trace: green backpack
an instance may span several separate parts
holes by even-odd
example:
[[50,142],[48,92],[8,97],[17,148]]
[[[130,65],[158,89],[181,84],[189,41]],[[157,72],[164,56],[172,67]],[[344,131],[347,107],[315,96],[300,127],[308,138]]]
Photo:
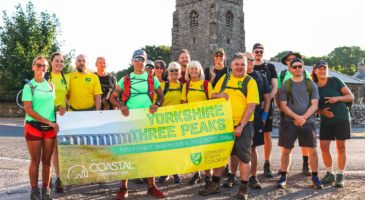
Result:
[[247,96],[247,89],[248,83],[252,78],[251,76],[247,75],[243,81],[242,88],[236,88],[227,86],[228,81],[230,78],[231,73],[227,73],[229,74],[226,74],[223,82],[222,85],[220,92],[221,93],[223,93],[226,88],[233,89],[239,89],[246,98]]
[[[294,82],[290,79],[284,82],[285,90],[287,95],[287,99],[288,103],[289,101],[293,104],[294,104],[292,92],[292,82]],[[306,91],[309,95],[309,100],[311,100],[311,94],[313,89],[312,84],[312,83],[311,79],[307,78],[304,78],[306,86]]]

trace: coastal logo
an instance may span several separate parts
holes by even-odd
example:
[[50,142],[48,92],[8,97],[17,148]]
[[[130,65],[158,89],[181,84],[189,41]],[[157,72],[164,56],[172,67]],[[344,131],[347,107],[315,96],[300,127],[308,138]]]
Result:
[[190,157],[192,162],[193,162],[193,164],[197,166],[198,165],[200,164],[202,160],[202,156],[201,152],[197,152],[199,153],[191,153]]
[[75,166],[70,167],[68,171],[67,178],[70,179],[81,179],[88,178],[89,175],[88,170],[87,168],[81,165],[73,165]]

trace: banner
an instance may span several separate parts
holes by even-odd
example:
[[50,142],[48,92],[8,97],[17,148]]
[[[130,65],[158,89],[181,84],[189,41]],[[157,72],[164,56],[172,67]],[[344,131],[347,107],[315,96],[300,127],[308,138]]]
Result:
[[224,166],[227,162],[233,146],[233,122],[230,102],[223,99],[212,100],[159,108],[155,114],[150,114],[148,109],[131,109],[128,117],[123,116],[120,110],[106,111],[90,111],[68,112],[63,116],[56,116],[60,129],[58,136],[58,147],[61,178],[65,184],[80,184],[156,176],[187,173]]

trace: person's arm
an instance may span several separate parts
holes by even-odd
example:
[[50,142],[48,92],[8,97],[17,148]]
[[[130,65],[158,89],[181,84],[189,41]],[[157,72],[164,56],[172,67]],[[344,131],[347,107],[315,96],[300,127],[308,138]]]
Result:
[[111,95],[110,99],[110,103],[111,102],[113,106],[117,107],[117,109],[120,109],[123,115],[127,117],[129,114],[129,110],[126,105],[122,102],[122,104],[118,99],[118,98],[121,92],[121,90],[120,86],[117,85],[115,89]]
[[96,110],[100,110],[101,108],[101,95],[99,94],[100,95],[96,95],[94,96],[95,106]]
[[306,120],[303,116],[298,115],[289,108],[287,104],[287,101],[280,101],[280,107],[282,112],[286,115],[294,119],[294,124],[298,126],[303,126],[301,125],[305,124]]
[[159,87],[154,91],[156,91],[157,97],[156,103],[151,105],[150,108],[150,110],[149,110],[151,114],[154,114],[156,111],[157,113],[158,107],[162,105],[164,99],[164,95],[162,90],[161,87]]
[[59,130],[59,128],[57,123],[52,122],[47,119],[43,117],[33,110],[32,106],[32,102],[30,101],[25,101],[23,102],[24,106],[24,109],[27,114],[28,115],[34,119],[38,121],[48,125],[52,127],[57,133]]
[[317,111],[318,107],[318,99],[311,99],[311,104],[310,106],[304,114],[303,116],[306,121],[309,118]]
[[270,101],[274,98],[278,90],[278,79],[276,78],[272,78],[271,81],[272,88],[271,89],[270,97]]
[[225,98],[227,101],[229,99],[229,95],[226,93],[213,93],[211,99]]
[[353,95],[349,89],[349,88],[345,86],[341,88],[340,91],[342,95],[343,96],[329,97],[325,97],[326,101],[326,103],[330,103],[332,104],[338,102],[352,102],[354,100],[354,96]]

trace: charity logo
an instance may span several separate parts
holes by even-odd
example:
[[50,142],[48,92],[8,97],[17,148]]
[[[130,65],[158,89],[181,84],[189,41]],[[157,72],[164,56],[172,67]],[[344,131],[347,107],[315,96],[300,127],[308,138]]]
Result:
[[88,176],[88,169],[85,167],[81,165],[75,165],[71,167],[70,167],[68,171],[67,178],[70,179],[79,179],[88,178],[89,174]]
[[240,87],[240,89],[243,85],[243,81],[238,81],[237,85],[238,83],[238,87]]
[[85,78],[85,80],[88,84],[89,83],[91,82],[91,78]]
[[193,162],[194,165],[198,165],[200,164],[202,160],[202,156],[201,152],[197,152],[199,153],[191,153],[190,157],[192,162]]

